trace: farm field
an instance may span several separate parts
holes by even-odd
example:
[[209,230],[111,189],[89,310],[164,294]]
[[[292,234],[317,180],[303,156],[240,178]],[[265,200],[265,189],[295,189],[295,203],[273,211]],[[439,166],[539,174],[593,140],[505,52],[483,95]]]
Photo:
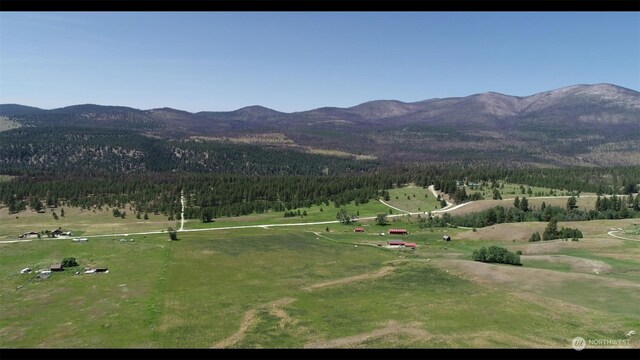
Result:
[[[629,347],[640,347],[639,337],[626,337],[627,332],[640,329],[637,304],[640,300],[640,242],[607,236],[611,228],[624,229],[618,234],[634,236],[634,219],[565,223],[559,225],[581,228],[586,237],[577,242],[552,241],[528,244],[527,237],[543,223],[502,224],[473,231],[447,228],[419,229],[412,216],[383,227],[364,221],[365,233],[353,233],[353,226],[335,224],[285,228],[223,230],[179,233],[179,241],[169,241],[166,234],[129,236],[126,243],[110,237],[91,239],[86,243],[75,243],[70,240],[36,240],[26,243],[0,244],[0,346],[12,348],[36,347],[217,348],[428,347],[539,347],[570,348],[574,336],[590,339],[629,339]],[[523,266],[494,265],[470,261],[472,250],[492,244],[523,252]],[[76,275],[74,267],[53,274],[49,279],[36,280],[33,274],[19,274],[22,268],[42,269],[69,256],[77,257],[80,267],[108,267],[109,273]],[[397,238],[417,243],[417,250],[385,248],[386,240]],[[407,228],[411,235],[384,236],[376,235],[392,226]],[[445,233],[454,239],[448,243],[441,239]]]
[[[254,214],[235,217],[222,217],[214,219],[212,223],[203,223],[199,220],[190,219],[185,221],[185,229],[198,229],[250,225],[273,224],[301,223],[331,221],[335,221],[339,208],[336,208],[332,202],[329,206],[323,205],[322,206],[312,205],[311,207],[295,209],[294,212],[300,211],[300,213],[306,212],[307,215],[288,217],[284,217],[284,212],[269,212],[261,214]],[[356,205],[352,202],[346,205],[342,206],[346,211],[359,217],[373,217],[380,213],[384,213],[388,214],[390,209],[378,201],[370,199],[368,203],[360,204]],[[398,212],[392,209],[392,213],[397,214]]]
[[[171,227],[179,226],[179,221],[168,221],[166,216],[150,214],[148,220],[136,219],[135,213],[128,208],[125,210],[127,214],[124,219],[113,216],[111,211],[105,210],[90,210],[63,206],[53,209],[46,209],[46,213],[37,213],[30,210],[10,215],[6,207],[0,209],[0,240],[15,240],[21,234],[31,231],[40,232],[44,230],[52,230],[60,227],[65,231],[72,231],[73,236],[107,234],[115,234],[151,231],[161,231]],[[53,218],[51,210],[55,210],[59,220]],[[60,216],[62,207],[66,216]]]
[[415,185],[408,186],[389,190],[390,200],[385,202],[390,205],[406,211],[415,212],[423,211],[426,212],[438,209],[440,208],[440,204],[429,190]]

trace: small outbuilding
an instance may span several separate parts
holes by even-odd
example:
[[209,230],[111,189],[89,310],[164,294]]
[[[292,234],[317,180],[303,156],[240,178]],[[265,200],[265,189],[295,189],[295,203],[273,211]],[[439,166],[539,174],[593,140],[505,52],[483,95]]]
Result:
[[449,235],[445,235],[441,238],[445,241],[451,241],[451,237]]
[[405,243],[404,245],[405,247],[414,249],[416,248],[416,244],[414,243]]
[[386,242],[390,246],[404,246],[405,244],[405,242],[400,240],[390,240]]
[[19,238],[37,238],[39,233],[32,231],[25,233],[19,236]]
[[354,232],[365,232],[364,228],[362,227],[356,227],[354,230]]
[[50,266],[50,271],[63,271],[64,269],[62,265],[63,264],[54,264]]
[[405,229],[389,229],[388,232],[388,234],[405,235],[409,234],[407,233],[409,232]]
[[27,268],[22,269],[20,273],[23,274],[27,274],[32,272],[32,269],[27,267]]

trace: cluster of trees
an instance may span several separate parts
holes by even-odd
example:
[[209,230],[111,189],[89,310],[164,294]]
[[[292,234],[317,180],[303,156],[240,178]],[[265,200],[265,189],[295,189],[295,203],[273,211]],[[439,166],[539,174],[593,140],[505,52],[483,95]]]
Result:
[[[566,239],[570,238],[575,241],[580,238],[583,238],[583,233],[578,229],[564,228],[558,230],[558,223],[556,219],[551,219],[547,225],[543,233],[542,240]],[[539,238],[539,234],[538,234],[536,238]]]
[[383,213],[379,214],[377,214],[376,219],[375,221],[377,225],[381,226],[385,226],[387,223],[387,215]]
[[507,208],[500,206],[477,212],[463,215],[452,216],[445,213],[440,219],[436,218],[432,220],[432,226],[437,226],[450,224],[456,226],[474,227],[478,228],[502,223],[525,222],[548,222],[553,219],[560,221],[582,221],[600,219],[610,219],[631,218],[640,217],[640,211],[634,210],[634,207],[623,206],[619,207],[617,211],[613,208],[609,208],[598,210],[594,209],[588,210],[581,210],[576,208],[571,198],[568,199],[566,207],[552,206],[548,206],[543,202],[539,209],[529,207],[527,202],[524,207],[522,198],[517,207]]
[[306,210],[303,210],[301,213],[300,209],[297,209],[297,211],[292,210],[284,212],[284,216],[285,218],[290,217],[295,217],[297,216],[302,217],[307,216],[307,214]]
[[487,248],[483,247],[472,252],[472,260],[489,263],[499,263],[515,265],[522,265],[521,262],[520,255],[517,253],[511,252],[504,248],[496,246],[491,246]]
[[579,238],[584,238],[582,233],[578,228],[573,229],[564,227],[558,231],[557,225],[557,221],[553,218],[548,224],[544,231],[542,237],[538,232],[534,232],[529,239],[529,242],[535,242],[543,240],[566,239],[572,239],[572,241],[578,241]]
[[597,196],[595,207],[597,211],[602,212],[608,215],[608,217],[613,217],[617,215],[617,218],[625,218],[632,217],[632,212],[640,212],[640,193],[634,197],[632,193],[627,196],[620,196],[614,195],[608,198]]
[[[470,195],[467,194],[464,186],[456,187],[455,191],[454,191],[451,196],[455,204],[460,204],[469,201],[484,200],[484,198],[480,192],[475,192]],[[452,190],[449,188],[445,193],[451,194],[451,193],[447,191]]]
[[[500,181],[538,187],[558,189],[569,192],[591,192],[601,194],[629,194],[637,192],[638,183],[640,183],[640,166],[598,167],[532,168],[518,165],[498,167],[490,164],[467,164],[456,162],[452,162],[444,165],[434,165],[414,166],[408,170],[421,186],[426,186],[433,183],[436,190],[440,190],[448,194],[452,194],[457,190],[456,181],[474,181],[486,184],[496,184]],[[530,197],[533,193],[526,192]]]
[[514,199],[514,203],[513,204],[515,208],[522,210],[522,212],[527,212],[530,210],[527,198],[523,196],[522,200],[518,199],[520,198],[516,196]]
[[115,217],[119,217],[123,219],[126,217],[126,211],[120,211],[118,208],[114,208],[112,211],[112,215]]
[[355,221],[358,218],[355,214],[347,212],[346,209],[342,208],[337,212],[336,219],[342,224],[346,224],[346,225],[350,224]]

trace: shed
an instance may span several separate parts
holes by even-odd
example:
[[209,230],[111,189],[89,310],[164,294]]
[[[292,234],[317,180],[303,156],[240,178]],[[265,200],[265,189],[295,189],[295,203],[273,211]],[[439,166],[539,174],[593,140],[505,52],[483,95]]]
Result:
[[76,242],[87,242],[88,240],[88,238],[75,238],[71,241]]
[[356,227],[354,230],[354,232],[363,232],[365,231],[364,228],[360,227]]
[[35,238],[39,235],[37,234],[39,233],[32,231],[25,233],[19,236],[21,238]]
[[400,240],[390,240],[386,243],[390,246],[401,246],[405,245],[405,242]]
[[98,273],[105,272],[103,273],[108,273],[109,270],[106,268],[97,268],[94,270]]
[[415,249],[416,248],[416,244],[414,243],[405,243],[404,246],[406,247]]
[[409,232],[405,229],[389,229],[388,233],[391,234],[396,234],[407,235],[408,233]]
[[441,238],[445,241],[451,241],[451,237],[449,235],[445,235]]
[[50,266],[50,270],[53,271],[63,271],[64,269],[62,265],[63,264],[54,264]]

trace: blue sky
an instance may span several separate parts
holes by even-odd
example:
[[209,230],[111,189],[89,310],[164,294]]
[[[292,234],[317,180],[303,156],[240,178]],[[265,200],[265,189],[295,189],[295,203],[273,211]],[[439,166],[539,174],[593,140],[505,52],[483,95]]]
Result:
[[409,102],[439,97],[463,96],[489,91],[521,96],[576,84],[611,83],[640,91],[640,13],[584,12],[268,12],[233,13],[218,12],[22,13],[0,12],[0,103],[19,103],[48,109],[82,103],[129,106],[141,109],[169,107],[190,111],[226,111],[257,104],[287,112],[307,110],[324,106],[350,107],[369,100],[394,99]]

